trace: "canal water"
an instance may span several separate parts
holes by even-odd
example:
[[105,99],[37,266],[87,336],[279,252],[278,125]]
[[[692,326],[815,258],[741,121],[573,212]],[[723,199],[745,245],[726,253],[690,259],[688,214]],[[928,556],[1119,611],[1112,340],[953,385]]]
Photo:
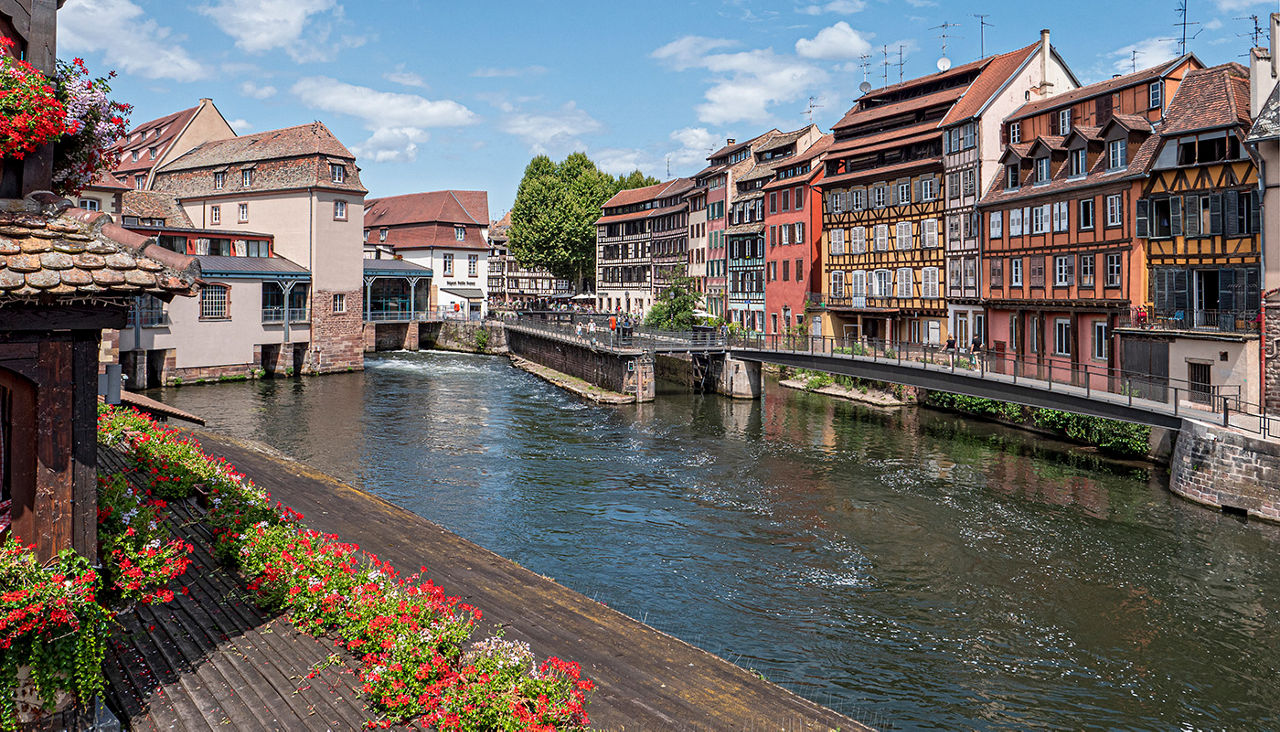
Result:
[[162,400],[207,417],[212,429],[262,441],[430,519],[500,554],[843,712],[879,715],[901,729],[1275,729],[1280,727],[1280,528],[1213,513],[1170,496],[1157,469],[1109,463],[1023,433],[923,409],[882,412],[768,384],[761,403],[669,391],[652,404],[618,408],[587,404],[495,358],[430,352],[373,357],[362,374],[161,389]]

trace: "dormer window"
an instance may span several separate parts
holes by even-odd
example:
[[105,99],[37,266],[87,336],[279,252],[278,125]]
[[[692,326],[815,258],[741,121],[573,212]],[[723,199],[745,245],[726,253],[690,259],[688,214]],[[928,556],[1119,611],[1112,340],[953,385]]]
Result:
[[337,183],[343,183],[345,179],[345,167],[340,164],[330,164],[331,178],[332,182]]
[[1012,144],[1016,144],[1021,142],[1021,131],[1020,122],[1012,122],[1009,126],[1009,142]]
[[388,229],[384,227],[379,230],[379,242],[385,242],[387,239]]
[[1006,164],[1006,189],[1015,189],[1019,187],[1020,181],[1020,172],[1019,165],[1015,163]]
[[1149,109],[1158,109],[1162,108],[1163,92],[1162,82],[1158,80],[1149,84]]
[[1084,176],[1087,171],[1087,150],[1084,148],[1070,150],[1068,154],[1069,158],[1069,176],[1076,177]]
[[1125,139],[1111,140],[1108,145],[1108,171],[1115,171],[1127,167],[1127,142]]
[[458,242],[464,241],[465,235],[465,227],[461,226],[455,226],[455,237]]
[[1037,184],[1047,184],[1050,180],[1050,158],[1046,156],[1035,159],[1036,173]]
[[245,169],[240,172],[242,172],[242,186],[247,188],[252,186],[253,180],[253,169]]
[[153,146],[149,148],[149,154],[150,158],[154,160],[157,156],[158,148]]
[[131,154],[132,162],[138,162],[140,155],[139,150],[134,149]]
[[147,176],[144,174],[138,174],[134,176],[135,189],[140,190],[144,189],[146,184],[146,180]]
[[213,175],[213,181],[215,190],[222,190],[225,185],[225,172],[215,172]]
[[1058,112],[1058,126],[1060,135],[1068,135],[1071,129],[1071,109],[1065,109]]

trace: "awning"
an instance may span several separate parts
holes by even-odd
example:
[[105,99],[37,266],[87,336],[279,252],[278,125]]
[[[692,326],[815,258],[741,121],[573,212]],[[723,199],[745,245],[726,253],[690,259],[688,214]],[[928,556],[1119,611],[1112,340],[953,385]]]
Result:
[[581,293],[574,296],[570,298],[571,300],[582,301],[593,301],[597,298],[594,294],[590,293]]
[[454,296],[468,300],[484,300],[484,295],[483,291],[477,288],[440,288],[440,291],[454,295]]

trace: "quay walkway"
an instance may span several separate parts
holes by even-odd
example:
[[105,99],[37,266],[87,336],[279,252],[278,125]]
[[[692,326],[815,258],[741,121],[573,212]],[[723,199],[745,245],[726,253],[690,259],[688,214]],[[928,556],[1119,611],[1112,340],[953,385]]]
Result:
[[[463,539],[421,517],[298,463],[272,454],[258,446],[206,432],[195,433],[207,453],[224,457],[279,501],[304,514],[304,523],[314,530],[336,534],[408,572],[425,565],[427,577],[484,612],[485,628],[502,627],[507,638],[526,641],[541,659],[553,654],[582,664],[583,673],[598,685],[587,706],[593,729],[630,730],[869,730],[866,726],[757,677],[739,667],[592,600]],[[321,707],[311,721],[301,726],[289,721],[262,727],[334,729],[346,728],[343,712],[331,708],[344,703],[352,680],[340,655],[319,681],[304,681],[307,664],[322,662],[330,644],[293,633],[281,618],[239,633],[276,654],[267,656],[275,686],[243,690],[253,698],[288,691],[280,686],[291,681],[301,690],[297,699],[279,699],[279,704],[305,709],[309,703]],[[237,650],[224,651],[220,645],[201,666],[231,667],[227,674],[238,673]],[[171,728],[175,712],[156,716],[144,728]],[[317,701],[309,689],[323,686],[335,695],[330,701]],[[171,686],[184,700],[193,696],[184,685]],[[250,610],[242,610],[249,624],[264,622]],[[210,720],[206,726],[235,725],[235,720]],[[218,628],[198,631],[217,636]],[[259,683],[245,677],[238,685]],[[156,623],[150,616],[139,622]],[[180,605],[173,614],[187,612]],[[186,716],[200,712],[187,708]]]

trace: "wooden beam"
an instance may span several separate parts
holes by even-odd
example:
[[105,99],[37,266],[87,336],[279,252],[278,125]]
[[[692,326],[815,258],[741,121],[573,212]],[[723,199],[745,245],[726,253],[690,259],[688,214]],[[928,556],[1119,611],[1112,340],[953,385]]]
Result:
[[73,392],[72,497],[72,547],[82,556],[95,563],[97,559],[97,383],[98,361],[101,330],[75,331],[72,344]]
[[37,458],[34,507],[37,555],[44,562],[72,545],[73,451],[73,351],[71,340],[50,340],[41,343],[39,361],[40,378],[36,397],[38,425],[37,430]]
[[14,30],[20,39],[25,40],[30,37],[31,14],[29,8],[17,0],[0,0],[0,14],[8,18]]
[[127,325],[128,305],[90,305],[46,306],[22,304],[0,307],[0,331],[32,331],[121,329]]

